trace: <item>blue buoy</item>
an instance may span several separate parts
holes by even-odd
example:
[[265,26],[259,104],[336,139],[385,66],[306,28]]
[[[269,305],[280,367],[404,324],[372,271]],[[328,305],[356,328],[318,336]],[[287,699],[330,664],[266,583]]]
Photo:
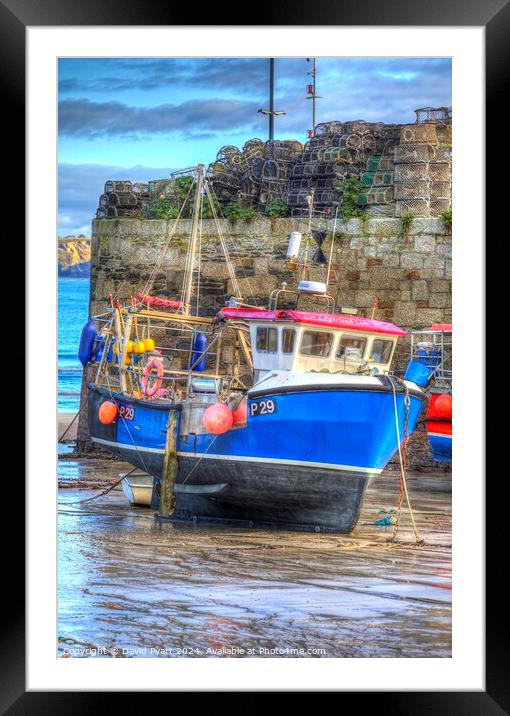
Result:
[[[204,333],[197,332],[194,337],[192,347],[192,355],[191,360],[190,367],[194,365],[194,364],[200,356],[206,349],[208,344],[207,337]],[[193,366],[193,371],[204,371],[206,367],[206,356],[204,356],[197,365]]]
[[96,330],[95,325],[92,319],[89,319],[82,329],[78,352],[79,359],[84,367],[90,360],[93,354],[96,337]]

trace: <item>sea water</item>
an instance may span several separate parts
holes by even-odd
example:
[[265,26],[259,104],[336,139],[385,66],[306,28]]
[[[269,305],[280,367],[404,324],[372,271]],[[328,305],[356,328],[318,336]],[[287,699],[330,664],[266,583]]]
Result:
[[79,402],[82,373],[82,367],[77,354],[82,326],[88,319],[89,283],[89,278],[58,278],[58,413],[76,413],[79,408]]

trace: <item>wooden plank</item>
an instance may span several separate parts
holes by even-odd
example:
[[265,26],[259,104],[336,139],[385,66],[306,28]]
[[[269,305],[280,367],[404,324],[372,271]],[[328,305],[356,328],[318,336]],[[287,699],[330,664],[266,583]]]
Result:
[[160,503],[158,516],[163,517],[167,517],[171,516],[175,508],[175,484],[178,473],[177,440],[177,433],[178,411],[174,409],[169,411],[169,419],[167,429],[163,469],[161,486]]
[[185,323],[200,324],[209,326],[213,325],[216,319],[212,317],[204,317],[158,311],[151,309],[150,311],[146,310],[141,310],[136,312],[137,316],[166,321],[180,323]]

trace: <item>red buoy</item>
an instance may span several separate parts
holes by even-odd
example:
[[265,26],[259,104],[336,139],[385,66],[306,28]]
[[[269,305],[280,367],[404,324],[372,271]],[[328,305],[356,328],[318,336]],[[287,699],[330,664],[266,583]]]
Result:
[[245,397],[233,412],[233,424],[243,424],[247,422],[247,402]]
[[114,402],[110,401],[106,401],[101,404],[98,414],[99,420],[102,424],[108,425],[114,422],[118,414],[118,407]]
[[436,399],[434,407],[437,415],[443,418],[452,418],[452,396],[449,394],[442,394]]
[[202,420],[205,428],[209,433],[216,434],[221,434],[227,432],[232,427],[233,421],[233,415],[231,410],[226,404],[217,403],[208,407],[204,413]]

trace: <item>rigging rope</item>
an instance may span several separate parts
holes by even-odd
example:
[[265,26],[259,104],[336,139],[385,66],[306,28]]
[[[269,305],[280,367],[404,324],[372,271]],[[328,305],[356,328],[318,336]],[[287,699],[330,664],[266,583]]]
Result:
[[172,240],[183,211],[191,193],[193,185],[191,183],[187,194],[181,206],[170,233],[166,242],[160,253],[159,257],[154,266],[145,285],[144,289],[142,293],[146,295],[149,293],[152,288],[155,278],[161,266],[164,257],[170,245],[171,240]]

